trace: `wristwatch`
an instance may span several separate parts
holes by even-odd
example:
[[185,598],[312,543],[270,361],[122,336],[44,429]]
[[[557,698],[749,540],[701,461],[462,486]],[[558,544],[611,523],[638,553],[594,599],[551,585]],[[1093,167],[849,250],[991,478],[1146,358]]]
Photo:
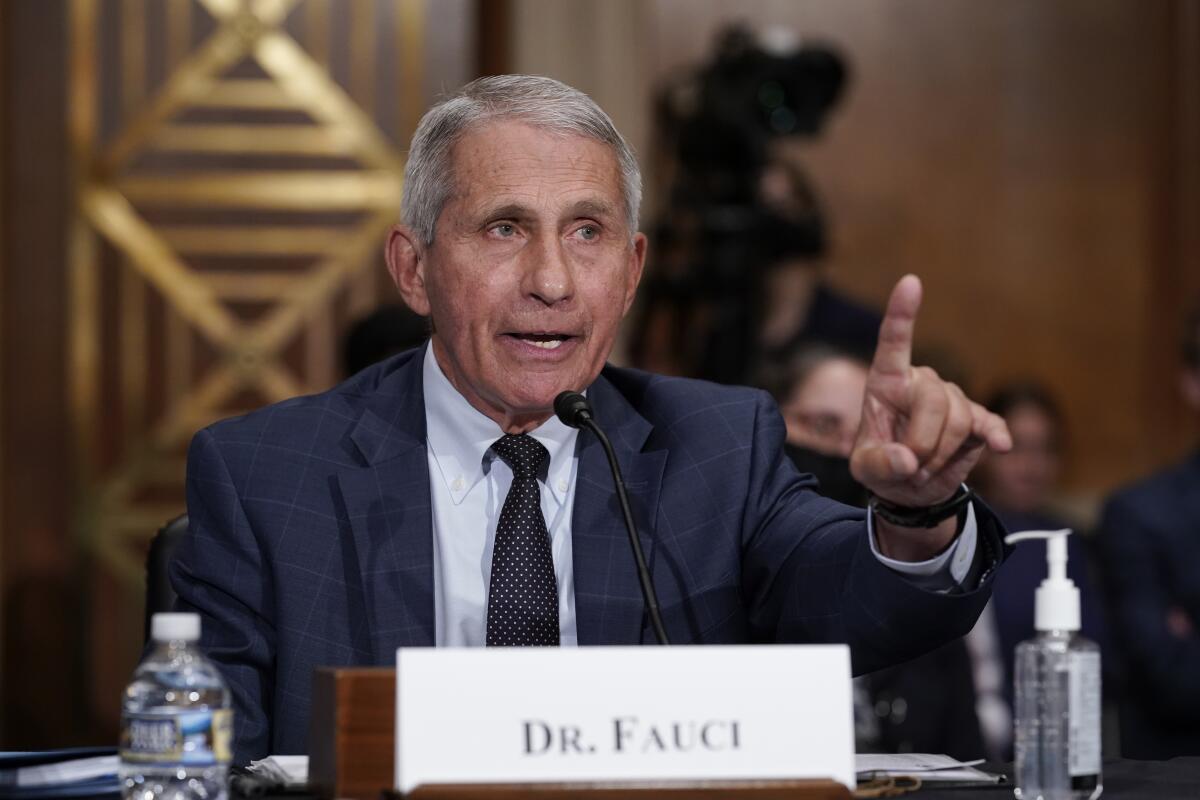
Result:
[[923,507],[911,507],[891,503],[874,495],[869,499],[868,508],[880,518],[896,526],[915,528],[933,528],[945,520],[964,512],[967,505],[974,496],[973,492],[964,484],[947,500],[935,505]]

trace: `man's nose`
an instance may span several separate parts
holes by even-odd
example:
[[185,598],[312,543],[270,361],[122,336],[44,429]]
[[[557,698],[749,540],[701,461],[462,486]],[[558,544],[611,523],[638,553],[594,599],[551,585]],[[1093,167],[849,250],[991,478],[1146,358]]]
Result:
[[547,305],[555,305],[571,298],[574,293],[573,272],[564,244],[558,236],[542,236],[538,247],[528,250],[529,262],[525,271],[525,284],[524,289],[527,294],[538,299]]

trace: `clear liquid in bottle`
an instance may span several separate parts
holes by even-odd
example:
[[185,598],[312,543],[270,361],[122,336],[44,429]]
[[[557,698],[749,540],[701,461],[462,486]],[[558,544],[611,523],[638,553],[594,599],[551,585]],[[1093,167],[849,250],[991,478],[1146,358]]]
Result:
[[1101,795],[1101,698],[1100,653],[1096,644],[1069,631],[1047,631],[1017,646],[1015,662],[1015,743],[1016,797],[1022,800],[1091,800]]
[[123,696],[119,772],[124,800],[227,800],[228,776],[231,758],[232,718],[230,693],[215,666],[194,646],[199,637],[199,617],[193,614],[158,614],[152,619],[154,647],[138,666]]

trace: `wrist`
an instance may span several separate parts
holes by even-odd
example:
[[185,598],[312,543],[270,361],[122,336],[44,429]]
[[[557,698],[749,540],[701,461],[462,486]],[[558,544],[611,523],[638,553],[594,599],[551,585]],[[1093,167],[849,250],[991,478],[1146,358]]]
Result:
[[868,503],[879,550],[885,556],[899,561],[916,562],[926,561],[938,556],[952,544],[962,528],[973,493],[962,484],[953,495],[942,502],[924,507],[912,507],[895,504],[873,495]]
[[868,507],[877,519],[896,527],[916,530],[939,528],[948,520],[956,517],[961,521],[965,516],[966,509],[973,497],[972,491],[963,483],[949,498],[941,502],[927,506],[907,506],[894,503],[872,494],[868,503]]
[[956,519],[951,518],[932,528],[912,528],[896,526],[877,516],[872,520],[876,548],[881,555],[896,561],[915,563],[930,561],[945,552],[957,538],[960,528]]

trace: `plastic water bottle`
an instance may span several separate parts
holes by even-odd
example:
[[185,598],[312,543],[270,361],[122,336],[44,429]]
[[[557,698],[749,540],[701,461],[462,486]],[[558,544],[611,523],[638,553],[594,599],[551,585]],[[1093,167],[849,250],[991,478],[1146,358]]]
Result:
[[1035,637],[1018,645],[1015,654],[1014,696],[1016,797],[1022,800],[1088,800],[1101,795],[1101,663],[1099,646],[1077,634],[1080,626],[1079,591],[1066,576],[1067,549],[1066,540],[1069,530],[1023,532],[1006,537],[1009,543],[1036,538],[1047,540],[1048,576],[1035,594]]
[[120,751],[120,776],[124,800],[226,800],[228,793],[228,775],[231,758],[232,718],[230,693],[216,668],[195,646],[200,634],[200,617],[195,614],[159,613],[152,618],[153,649],[137,667],[123,697]]

